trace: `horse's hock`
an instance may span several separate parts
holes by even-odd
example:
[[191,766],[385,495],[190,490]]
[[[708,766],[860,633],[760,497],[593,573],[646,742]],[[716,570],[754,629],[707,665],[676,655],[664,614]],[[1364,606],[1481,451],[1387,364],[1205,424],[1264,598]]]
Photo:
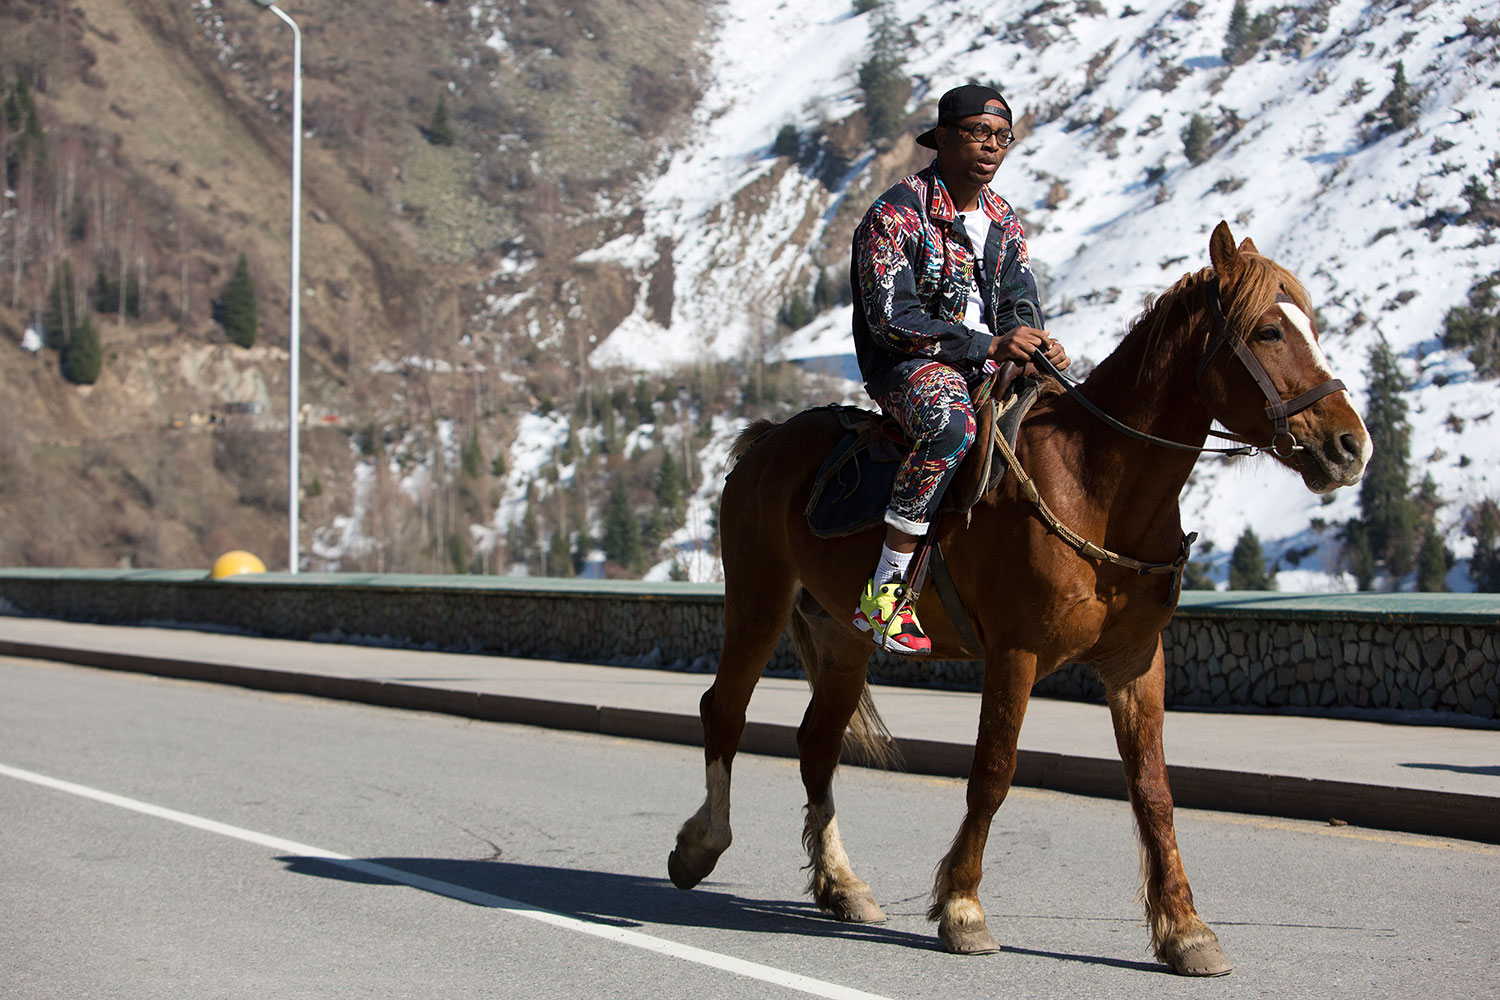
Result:
[[[0,570],[0,613],[122,624],[169,624],[231,628],[277,638],[335,640],[708,672],[717,662],[722,633],[723,590],[717,585],[472,577],[315,574],[268,574],[222,582],[192,571]],[[1164,636],[1169,705],[1215,708],[1374,709],[1443,712],[1500,720],[1500,595],[1353,594],[1317,595],[1187,592]],[[876,652],[869,669],[874,682],[977,690],[982,665],[968,661],[925,661]],[[1094,700],[1102,697],[1102,687],[1087,668],[1075,663],[1040,681],[1037,695]],[[800,670],[790,639],[784,636],[768,670],[789,675]]]

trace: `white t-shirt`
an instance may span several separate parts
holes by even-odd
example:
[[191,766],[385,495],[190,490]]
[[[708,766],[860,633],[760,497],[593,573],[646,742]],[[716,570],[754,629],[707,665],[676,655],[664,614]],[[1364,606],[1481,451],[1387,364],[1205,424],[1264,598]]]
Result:
[[963,324],[971,329],[983,331],[987,329],[983,319],[983,304],[977,277],[979,267],[981,266],[986,243],[992,223],[982,206],[973,211],[959,214],[958,221],[964,226],[976,253],[976,277],[968,291],[968,300]]

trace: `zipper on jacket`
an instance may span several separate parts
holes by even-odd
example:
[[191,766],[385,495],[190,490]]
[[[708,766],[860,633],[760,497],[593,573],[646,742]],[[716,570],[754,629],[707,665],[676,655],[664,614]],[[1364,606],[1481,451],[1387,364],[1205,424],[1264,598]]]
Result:
[[991,330],[998,335],[994,328],[998,319],[996,294],[1003,277],[1014,263],[1019,253],[1019,244],[1013,241],[1001,264],[991,281],[991,286],[989,292],[989,300],[987,304],[991,320]]

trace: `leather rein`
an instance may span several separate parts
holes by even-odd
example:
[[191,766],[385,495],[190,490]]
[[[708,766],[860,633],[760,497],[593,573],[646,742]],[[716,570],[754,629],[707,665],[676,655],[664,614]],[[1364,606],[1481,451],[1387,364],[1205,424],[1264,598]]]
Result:
[[[1209,430],[1214,435],[1243,443],[1236,448],[1207,448],[1164,439],[1132,428],[1101,410],[1078,390],[1080,383],[1056,369],[1039,348],[1030,359],[1040,370],[1052,376],[1085,409],[1116,430],[1135,439],[1173,449],[1225,455],[1254,455],[1269,450],[1284,458],[1304,448],[1289,431],[1288,420],[1330,394],[1345,390],[1344,382],[1333,378],[1289,400],[1283,400],[1271,377],[1243,340],[1229,331],[1220,300],[1218,277],[1211,279],[1210,302],[1215,332],[1195,370],[1195,386],[1200,386],[1202,375],[1219,349],[1228,344],[1265,395],[1267,415],[1274,427],[1270,449],[1252,444],[1239,435]],[[1081,556],[1118,565],[1142,575],[1173,575],[1169,605],[1175,601],[1197,532],[1183,534],[1179,556],[1170,562],[1147,562],[1117,553],[1088,540],[1063,524],[1045,503],[1034,480],[1027,475],[1014,451],[997,431],[995,441],[1026,499],[1035,507],[1042,521]],[[1032,326],[1040,325],[1040,311],[1035,303],[1023,300],[1015,309],[1019,321],[1022,306],[1032,313]],[[1291,298],[1278,294],[1277,301],[1291,302]],[[1288,443],[1284,450],[1280,443],[1284,438]]]
[[[1251,456],[1271,451],[1284,459],[1304,448],[1289,431],[1289,418],[1309,408],[1323,398],[1347,388],[1340,379],[1331,379],[1289,400],[1283,400],[1270,376],[1243,339],[1230,333],[1221,303],[1218,275],[1210,279],[1210,308],[1215,333],[1195,369],[1195,387],[1201,387],[1202,376],[1219,349],[1227,345],[1241,362],[1265,396],[1267,417],[1273,423],[1273,436],[1269,447],[1254,445],[1239,434],[1209,430],[1209,435],[1239,442],[1238,447],[1220,448],[1192,445],[1163,438],[1132,428],[1102,410],[1078,390],[1082,383],[1058,370],[1039,349],[1030,360],[1040,370],[1056,379],[1066,392],[1085,409],[1107,425],[1131,438],[1170,449],[1231,456]],[[1014,308],[1018,322],[1023,309],[1031,314],[1031,326],[1040,326],[1040,311],[1034,302],[1023,300]],[[1277,302],[1292,303],[1292,298],[1278,293]]]

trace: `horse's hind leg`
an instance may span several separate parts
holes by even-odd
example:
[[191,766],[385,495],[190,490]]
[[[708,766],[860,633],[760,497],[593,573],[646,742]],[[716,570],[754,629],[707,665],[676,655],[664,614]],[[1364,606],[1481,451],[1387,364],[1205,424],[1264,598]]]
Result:
[[1197,914],[1178,850],[1173,822],[1173,805],[1163,753],[1162,730],[1164,711],[1164,657],[1159,636],[1147,670],[1127,682],[1108,684],[1108,696],[1118,747],[1123,761],[1142,850],[1142,894],[1156,957],[1182,975],[1213,976],[1226,974],[1233,970],[1215,935]]
[[[846,728],[857,711],[866,688],[866,670],[871,651],[869,641],[830,619],[805,592],[791,621],[793,638],[814,692],[797,734],[802,779],[808,795],[803,840],[810,861],[808,890],[821,910],[840,920],[859,923],[881,922],[886,919],[867,885],[852,870],[840,836],[831,789],[832,779],[841,755]],[[869,733],[867,724],[860,731]]]
[[745,712],[757,681],[773,653],[789,617],[795,585],[790,569],[762,562],[753,582],[739,583],[740,574],[726,574],[724,640],[716,678],[700,700],[700,716],[703,723],[707,794],[703,805],[680,828],[675,847],[668,859],[668,874],[677,888],[690,889],[708,875],[732,840],[730,824],[730,773],[746,721]]

